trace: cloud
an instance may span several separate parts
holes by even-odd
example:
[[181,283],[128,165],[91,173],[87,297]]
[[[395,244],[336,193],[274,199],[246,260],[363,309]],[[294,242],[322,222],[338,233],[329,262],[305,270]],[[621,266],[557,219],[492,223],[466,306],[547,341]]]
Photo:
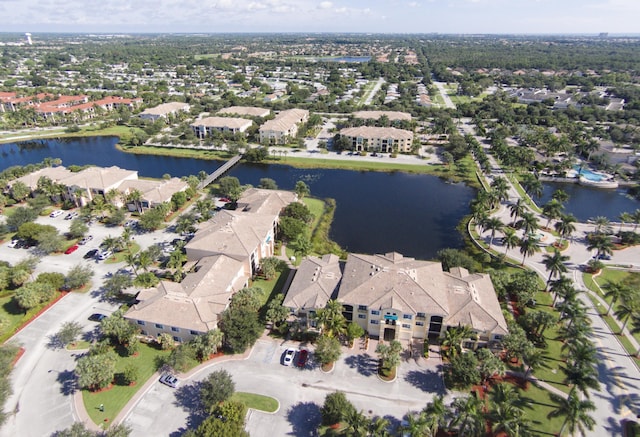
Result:
[[414,8],[412,7],[418,7],[419,5],[419,3],[415,1],[412,1],[408,3],[407,2],[407,6]]
[[318,9],[330,9],[333,5],[333,3],[329,1],[323,1],[318,5]]

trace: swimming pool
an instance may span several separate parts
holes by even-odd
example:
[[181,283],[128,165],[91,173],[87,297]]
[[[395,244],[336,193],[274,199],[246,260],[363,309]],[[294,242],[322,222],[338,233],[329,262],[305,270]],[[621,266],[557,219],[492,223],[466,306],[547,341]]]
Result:
[[574,170],[581,176],[590,181],[598,182],[609,179],[608,176],[598,172],[594,172],[586,168],[580,169],[580,166],[574,166]]

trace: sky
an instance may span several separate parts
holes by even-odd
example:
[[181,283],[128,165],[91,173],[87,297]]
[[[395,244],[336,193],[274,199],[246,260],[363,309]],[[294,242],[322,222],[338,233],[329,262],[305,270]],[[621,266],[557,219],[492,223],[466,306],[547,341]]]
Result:
[[0,32],[36,32],[121,33],[152,33],[301,32],[409,33],[500,34],[597,34],[604,31],[613,34],[640,34],[640,0],[0,0]]

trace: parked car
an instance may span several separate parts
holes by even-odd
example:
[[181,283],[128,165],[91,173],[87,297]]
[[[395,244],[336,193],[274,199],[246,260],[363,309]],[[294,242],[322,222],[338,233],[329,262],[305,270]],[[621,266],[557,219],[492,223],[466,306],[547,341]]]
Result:
[[179,381],[177,377],[171,374],[165,374],[160,377],[159,381],[164,384],[168,386],[173,388],[177,388],[179,384]]
[[225,197],[221,197],[219,200],[222,202],[228,203],[232,201],[230,199]]
[[21,241],[18,239],[13,239],[8,245],[9,248],[15,248],[18,244]]
[[65,216],[65,220],[71,220],[79,216],[80,215],[76,212],[70,212]]
[[106,318],[107,316],[104,314],[98,313],[94,313],[89,316],[88,320],[92,321],[99,322]]
[[284,354],[283,361],[283,365],[288,366],[292,364],[296,354],[296,350],[292,348],[288,348],[285,352]]
[[107,251],[100,251],[96,256],[98,260],[105,260],[111,256],[112,254],[113,253],[109,250],[105,250]]
[[77,244],[75,244],[66,249],[64,253],[68,255],[76,251],[79,247]]
[[129,220],[125,222],[124,227],[136,227],[138,222],[135,220]]
[[607,254],[602,254],[594,256],[594,259],[601,260],[611,260],[611,256]]
[[98,249],[91,249],[82,257],[85,259],[89,259],[95,257],[98,252]]
[[309,353],[307,349],[303,349],[299,351],[298,358],[296,362],[296,365],[301,368],[305,366],[308,358]]
[[93,237],[92,235],[88,235],[84,237],[77,243],[80,245],[84,245],[93,239]]
[[49,217],[54,218],[58,217],[63,214],[64,214],[64,211],[60,210],[56,210],[52,212],[51,212],[49,216]]

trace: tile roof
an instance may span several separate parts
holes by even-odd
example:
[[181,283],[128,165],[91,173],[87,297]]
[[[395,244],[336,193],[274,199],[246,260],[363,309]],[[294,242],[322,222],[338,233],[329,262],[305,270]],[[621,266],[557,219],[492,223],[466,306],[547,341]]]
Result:
[[266,117],[271,113],[270,109],[264,108],[255,107],[239,106],[230,106],[232,107],[224,108],[218,111],[218,114],[232,114],[256,117]]
[[379,138],[386,139],[388,138],[402,140],[410,140],[414,137],[411,131],[389,127],[380,127],[361,126],[357,127],[345,128],[340,131],[340,135],[352,137]]
[[337,288],[342,276],[342,267],[338,256],[332,254],[328,254],[320,258],[312,256],[305,258],[296,271],[295,276],[287,292],[283,305],[287,307],[303,309],[310,309],[323,308],[332,297]]
[[365,119],[369,119],[378,120],[380,117],[385,116],[391,121],[407,120],[411,121],[412,117],[410,113],[401,112],[397,111],[358,111],[353,113],[353,118]]
[[290,130],[295,124],[300,123],[302,119],[308,117],[309,111],[300,109],[290,109],[279,113],[274,119],[266,121],[260,128],[260,131],[279,131],[281,132]]

